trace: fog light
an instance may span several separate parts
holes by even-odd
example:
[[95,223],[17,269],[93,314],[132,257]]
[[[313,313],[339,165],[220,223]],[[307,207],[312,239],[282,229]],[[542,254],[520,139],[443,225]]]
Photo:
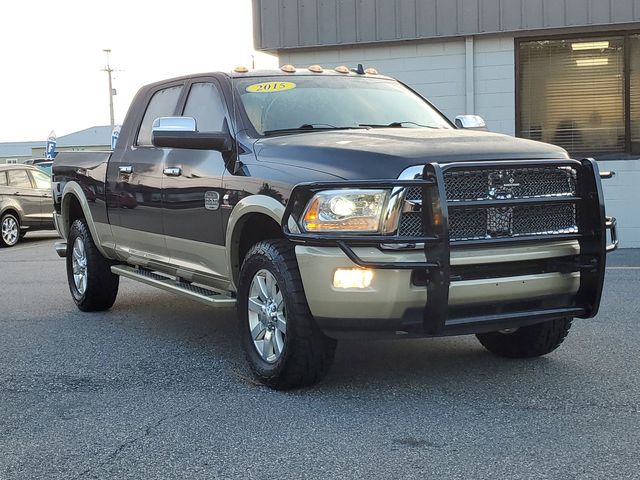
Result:
[[355,288],[359,289],[370,288],[373,277],[373,270],[354,268],[352,269],[337,269],[334,274],[333,284],[334,288],[351,289]]

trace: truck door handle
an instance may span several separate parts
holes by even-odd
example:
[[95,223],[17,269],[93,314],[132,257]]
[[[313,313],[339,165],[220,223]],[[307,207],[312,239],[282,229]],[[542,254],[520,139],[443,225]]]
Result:
[[133,167],[131,166],[119,166],[118,169],[121,174],[129,174],[133,173]]
[[168,167],[163,170],[163,174],[167,176],[171,176],[176,177],[181,175],[181,168],[177,167]]

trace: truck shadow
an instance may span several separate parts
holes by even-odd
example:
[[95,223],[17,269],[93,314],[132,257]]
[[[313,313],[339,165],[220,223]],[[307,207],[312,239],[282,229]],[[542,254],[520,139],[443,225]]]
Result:
[[[428,339],[351,341],[345,340],[339,342],[333,367],[326,378],[316,386],[285,393],[294,396],[356,396],[360,399],[370,395],[387,397],[460,396],[479,395],[513,400],[513,395],[529,395],[537,391],[566,390],[567,377],[575,379],[584,375],[578,363],[565,361],[561,349],[547,357],[527,360],[512,360],[499,358],[486,352],[473,336]],[[240,388],[242,384],[257,388],[246,365],[238,337],[236,311],[232,308],[212,309],[162,292],[148,291],[141,295],[120,298],[114,308],[115,312],[126,312],[126,319],[119,326],[130,330],[129,334],[153,336],[151,340],[161,345],[166,342],[173,346],[176,363],[192,363],[197,356],[198,362],[211,365],[212,370],[229,375],[228,381]]]

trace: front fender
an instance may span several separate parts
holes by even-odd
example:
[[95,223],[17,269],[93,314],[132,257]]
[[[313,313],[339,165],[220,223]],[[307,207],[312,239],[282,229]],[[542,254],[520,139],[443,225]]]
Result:
[[245,221],[250,214],[261,214],[269,217],[280,225],[285,211],[285,206],[277,200],[272,197],[258,194],[245,197],[236,204],[229,218],[226,234],[226,250],[228,271],[231,273],[231,288],[236,290],[238,277],[240,268],[239,249],[240,234]]

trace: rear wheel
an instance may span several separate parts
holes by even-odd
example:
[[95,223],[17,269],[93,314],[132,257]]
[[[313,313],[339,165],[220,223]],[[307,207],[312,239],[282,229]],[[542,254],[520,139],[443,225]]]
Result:
[[74,301],[79,309],[83,311],[100,311],[109,309],[115,301],[119,285],[119,277],[110,271],[111,263],[100,254],[92,238],[88,226],[84,220],[77,220],[72,223],[68,239],[66,260],[68,283]]
[[314,384],[326,374],[333,360],[336,341],[325,336],[316,325],[307,304],[293,249],[286,240],[262,241],[252,247],[245,258],[240,275],[238,294],[238,305],[240,321],[239,327],[242,345],[253,373],[261,382],[274,389],[289,389]]
[[17,244],[20,237],[20,226],[18,218],[12,213],[5,213],[0,220],[0,247],[11,247]]
[[481,344],[490,352],[503,357],[512,358],[530,358],[545,355],[552,352],[562,344],[570,329],[572,318],[563,318],[524,327],[511,331],[494,332],[476,335]]

